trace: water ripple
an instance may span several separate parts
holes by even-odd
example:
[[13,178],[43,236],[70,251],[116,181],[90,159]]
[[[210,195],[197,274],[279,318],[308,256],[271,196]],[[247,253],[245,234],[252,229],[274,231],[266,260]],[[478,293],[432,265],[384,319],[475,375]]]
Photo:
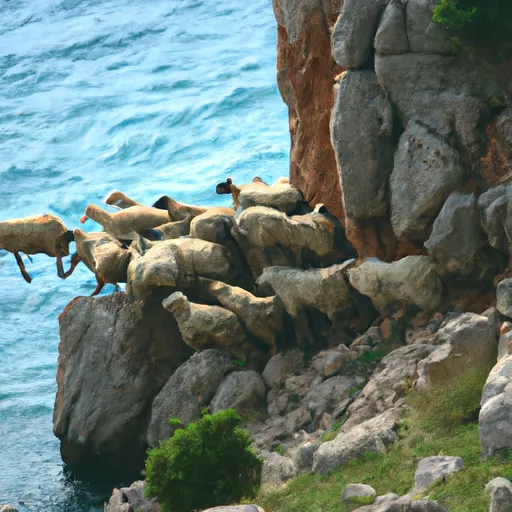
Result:
[[[270,181],[288,173],[289,134],[286,109],[276,87],[276,28],[270,1],[156,0],[0,0],[0,220],[42,213],[58,214],[71,229],[79,226],[78,219],[89,202],[100,202],[107,192],[117,187],[142,202],[151,203],[164,192],[188,203],[229,205],[230,198],[214,194],[215,183],[229,175],[244,183],[257,174]],[[59,444],[52,434],[52,412],[56,386],[55,378],[59,339],[57,315],[75,295],[89,295],[95,287],[94,277],[82,264],[66,282],[57,278],[54,259],[41,254],[24,260],[34,283],[25,284],[12,255],[0,250],[0,279],[3,291],[0,306],[0,503],[10,502],[24,512],[98,512],[111,489],[97,489],[68,475],[59,456]],[[102,293],[112,293],[111,285]]]

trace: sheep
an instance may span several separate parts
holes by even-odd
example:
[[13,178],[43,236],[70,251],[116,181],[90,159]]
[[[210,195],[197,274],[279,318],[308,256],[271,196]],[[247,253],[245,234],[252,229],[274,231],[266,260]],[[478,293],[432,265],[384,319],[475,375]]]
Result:
[[108,212],[95,205],[91,204],[86,207],[85,215],[79,220],[83,225],[89,218],[102,225],[106,232],[124,240],[136,239],[138,233],[155,228],[169,222],[169,216],[167,212],[157,208],[136,205],[125,208],[113,213]]
[[248,184],[242,185],[237,186],[233,183],[232,178],[228,177],[225,182],[217,183],[216,189],[216,193],[220,195],[227,194],[231,194],[233,199],[234,209],[237,210],[240,205],[239,198],[240,193],[245,189],[250,187],[269,186],[259,177],[253,178],[252,183]]
[[[77,252],[71,257],[71,266],[69,270],[65,275],[65,278],[69,277],[73,272],[76,267],[81,261],[95,274],[97,285],[91,296],[94,296],[100,293],[106,283],[110,283],[116,285],[127,282],[127,272],[128,266],[134,255],[135,251],[135,247],[128,250],[114,237],[106,233],[86,233],[79,229],[73,231]],[[141,250],[139,246],[137,250]]]
[[163,196],[155,202],[152,206],[167,211],[171,221],[179,221],[188,218],[192,219],[204,213],[214,210],[219,214],[234,215],[235,211],[231,208],[219,207],[200,207],[192,206],[177,202],[168,196]]
[[185,343],[195,350],[200,351],[210,348],[226,349],[245,361],[247,355],[246,344],[246,337],[242,325],[234,313],[218,306],[209,306],[190,302],[182,292],[174,292],[162,302],[163,307],[174,315]]
[[30,283],[32,279],[26,270],[19,252],[29,255],[42,253],[56,258],[58,276],[64,278],[64,273],[62,261],[62,257],[69,255],[69,245],[74,239],[73,233],[68,230],[60,218],[50,214],[47,214],[18,219],[10,219],[0,223],[0,249],[6,250],[14,255],[21,273],[26,282]]

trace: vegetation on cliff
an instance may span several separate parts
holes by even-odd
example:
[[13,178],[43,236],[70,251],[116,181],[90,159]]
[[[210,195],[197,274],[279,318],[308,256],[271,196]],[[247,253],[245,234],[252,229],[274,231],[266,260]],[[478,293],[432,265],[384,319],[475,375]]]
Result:
[[[258,490],[262,462],[251,447],[251,439],[249,433],[241,428],[242,418],[234,411],[229,409],[213,414],[204,414],[200,420],[176,431],[172,437],[162,442],[148,453],[145,472],[147,483],[146,494],[149,498],[157,496],[162,507],[162,511],[185,512],[212,507],[254,496]],[[180,420],[170,419],[171,425],[177,427]]]
[[414,408],[409,417],[402,422],[399,430],[400,440],[385,453],[371,453],[358,460],[353,460],[341,469],[327,476],[303,475],[290,482],[284,490],[261,494],[257,502],[268,512],[294,512],[298,510],[305,512],[349,512],[361,505],[340,504],[340,495],[347,485],[356,482],[362,482],[375,488],[379,496],[392,491],[402,496],[414,488],[414,476],[419,460],[434,455],[462,456],[464,463],[464,469],[435,484],[421,494],[439,502],[452,512],[486,512],[489,506],[488,499],[484,491],[486,483],[494,477],[501,476],[508,478],[512,477],[512,457],[507,453],[481,462],[478,426],[476,418],[485,378],[479,369],[469,370],[464,378],[450,379],[428,393],[413,392],[408,395]]
[[492,56],[500,60],[512,56],[512,3],[508,0],[440,0],[434,10],[434,20],[448,27],[456,41],[482,49],[487,52],[492,52]]

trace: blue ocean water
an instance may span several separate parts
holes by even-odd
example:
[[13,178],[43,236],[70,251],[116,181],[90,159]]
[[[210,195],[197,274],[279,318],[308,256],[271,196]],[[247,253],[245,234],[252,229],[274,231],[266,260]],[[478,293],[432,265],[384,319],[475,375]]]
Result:
[[[287,114],[276,87],[276,29],[270,0],[151,0],[1,0],[0,5],[0,220],[48,212],[59,215],[72,230],[89,202],[99,203],[115,187],[140,201],[150,203],[164,193],[187,203],[227,205],[230,197],[214,195],[214,184],[228,176],[245,183],[257,174],[269,180],[288,174],[289,140]],[[0,501],[26,510],[71,512],[101,510],[101,496],[65,476],[57,442],[51,431],[58,346],[58,313],[76,295],[90,294],[95,285],[93,276],[81,265],[67,282],[57,278],[54,260],[40,254],[25,263],[34,280],[30,285],[22,280],[12,255],[0,250]]]

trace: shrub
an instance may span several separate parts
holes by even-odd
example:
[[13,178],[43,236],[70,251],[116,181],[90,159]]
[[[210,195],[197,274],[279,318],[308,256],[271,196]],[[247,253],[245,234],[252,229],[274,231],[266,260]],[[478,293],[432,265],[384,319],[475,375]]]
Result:
[[414,389],[409,393],[408,398],[416,413],[419,425],[427,431],[433,432],[438,431],[445,431],[477,419],[479,411],[483,388],[490,370],[482,367],[475,367],[463,374],[455,377],[445,379],[437,383],[428,390],[422,391]]
[[508,0],[440,0],[434,10],[434,20],[446,26],[457,42],[468,44],[478,50],[482,50],[490,56],[500,60],[510,57],[512,53],[512,2]]
[[144,473],[147,481],[146,493],[148,497],[158,497],[164,512],[185,512],[237,502],[244,498],[253,498],[258,490],[262,463],[250,446],[251,442],[249,433],[240,427],[242,420],[233,410],[224,410],[212,415],[206,414],[198,421],[176,431],[173,437],[164,441],[156,448],[149,450]]

